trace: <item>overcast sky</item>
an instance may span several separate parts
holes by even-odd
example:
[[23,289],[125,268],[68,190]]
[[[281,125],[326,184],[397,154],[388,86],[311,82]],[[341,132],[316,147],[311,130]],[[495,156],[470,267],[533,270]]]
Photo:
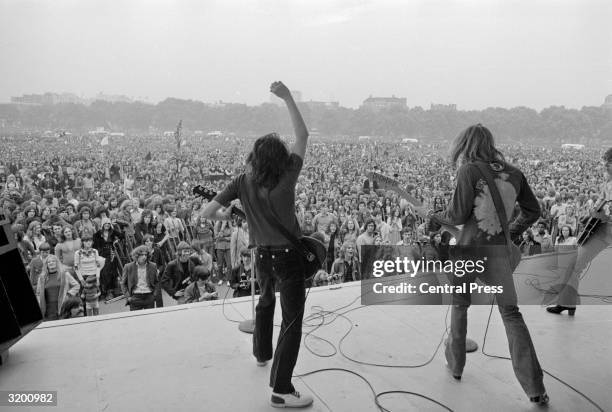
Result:
[[600,105],[607,94],[612,94],[612,0],[595,0],[454,1],[442,0],[405,1],[377,0],[206,0],[182,1],[130,0],[113,1],[103,0],[0,0],[0,103],[22,93],[71,92],[89,97],[100,92],[140,97],[155,103],[167,97],[257,104],[269,100],[268,83],[282,79],[291,89],[300,90],[305,100],[336,100],[343,106],[356,107],[369,95],[406,97],[408,105],[428,108],[430,103],[456,103],[460,109],[526,106],[538,109],[553,105],[579,108],[585,105]]

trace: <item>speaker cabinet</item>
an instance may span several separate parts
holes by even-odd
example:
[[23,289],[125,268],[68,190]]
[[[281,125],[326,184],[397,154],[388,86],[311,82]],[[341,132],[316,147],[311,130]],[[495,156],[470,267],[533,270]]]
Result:
[[1,228],[0,235],[0,354],[4,352],[38,325],[42,320],[42,316],[37,299],[33,290],[25,267],[23,263],[8,221],[4,221],[0,223]]

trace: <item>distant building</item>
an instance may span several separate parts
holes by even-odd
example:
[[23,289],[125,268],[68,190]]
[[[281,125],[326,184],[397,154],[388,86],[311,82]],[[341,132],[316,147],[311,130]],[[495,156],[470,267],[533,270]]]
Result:
[[399,98],[394,96],[390,97],[374,97],[370,96],[363,102],[362,107],[373,111],[377,111],[386,110],[394,108],[407,108],[406,98]]
[[334,102],[314,101],[310,100],[303,103],[312,110],[317,109],[338,109],[339,107],[339,102]]
[[456,111],[457,109],[456,104],[437,104],[431,103],[430,108],[430,110],[435,111]]
[[605,99],[604,104],[601,106],[607,109],[612,109],[612,95],[608,95]]
[[46,93],[44,94],[25,94],[21,96],[17,97],[11,97],[11,102],[16,104],[31,105],[50,105],[55,104],[58,99],[58,95],[54,93]]
[[82,104],[86,103],[85,100],[76,95],[72,93],[64,93],[56,95],[56,99],[55,103],[57,104],[66,103],[78,104]]
[[123,95],[110,95],[100,92],[90,101],[95,101],[99,100],[112,103],[120,102],[127,103],[132,103],[133,99],[127,96]]
[[54,93],[48,92],[43,94],[26,94],[16,97],[11,97],[11,102],[15,104],[30,105],[45,105],[64,104],[68,103],[90,105],[93,101],[100,100],[110,102],[134,102],[131,98],[121,95],[108,95],[100,93],[92,99],[82,98],[72,93]]
[[104,127],[96,127],[96,129],[94,130],[89,131],[88,134],[94,136],[106,136],[110,133],[107,131],[106,131]]

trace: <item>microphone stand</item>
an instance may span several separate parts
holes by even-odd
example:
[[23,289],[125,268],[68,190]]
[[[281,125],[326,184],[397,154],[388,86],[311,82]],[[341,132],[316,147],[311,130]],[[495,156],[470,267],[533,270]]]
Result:
[[252,317],[251,319],[247,319],[239,323],[238,329],[245,333],[253,334],[255,326],[255,285],[254,287],[255,281],[255,247],[250,249],[251,257],[251,275],[250,279],[251,287],[251,299]]

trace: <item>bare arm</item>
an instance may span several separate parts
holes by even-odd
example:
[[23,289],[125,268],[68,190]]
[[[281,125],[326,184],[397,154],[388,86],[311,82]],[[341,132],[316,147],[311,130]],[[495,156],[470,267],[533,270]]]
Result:
[[309,134],[300,112],[289,90],[281,81],[271,83],[270,91],[280,98],[284,100],[288,108],[296,139],[291,151],[304,159],[305,156],[307,143]]
[[200,216],[203,218],[220,221],[223,220],[230,220],[231,218],[232,206],[225,208],[218,202],[216,200],[212,200],[206,204],[205,207],[201,208]]

